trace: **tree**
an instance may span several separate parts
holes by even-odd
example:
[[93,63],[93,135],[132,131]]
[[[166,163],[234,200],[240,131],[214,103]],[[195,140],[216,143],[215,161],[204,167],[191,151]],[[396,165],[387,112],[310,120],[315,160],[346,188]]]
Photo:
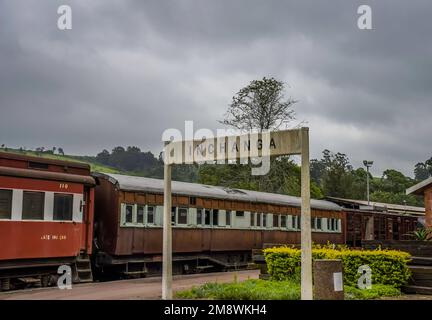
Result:
[[416,181],[421,181],[426,179],[432,176],[432,157],[424,162],[420,162],[415,165],[414,173]]
[[221,123],[237,129],[246,130],[258,129],[260,131],[267,129],[278,129],[294,119],[294,112],[291,107],[297,102],[291,98],[285,99],[284,94],[284,83],[273,78],[268,79],[265,77],[261,80],[254,80],[247,86],[243,88],[232,98],[232,102],[225,115],[224,119]]
[[323,150],[323,158],[322,160],[325,166],[325,170],[322,179],[322,187],[323,191],[326,196],[330,196],[348,198],[351,196],[351,188],[353,180],[352,171],[353,169],[349,162],[348,157],[344,154],[339,152],[335,154],[328,150]]

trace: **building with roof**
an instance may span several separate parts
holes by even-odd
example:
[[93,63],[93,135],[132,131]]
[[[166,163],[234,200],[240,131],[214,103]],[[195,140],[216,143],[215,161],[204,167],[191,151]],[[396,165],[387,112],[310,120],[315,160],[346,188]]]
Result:
[[432,227],[432,177],[431,177],[411,187],[406,190],[406,194],[421,195],[425,196],[424,197],[425,215],[425,223],[426,227]]

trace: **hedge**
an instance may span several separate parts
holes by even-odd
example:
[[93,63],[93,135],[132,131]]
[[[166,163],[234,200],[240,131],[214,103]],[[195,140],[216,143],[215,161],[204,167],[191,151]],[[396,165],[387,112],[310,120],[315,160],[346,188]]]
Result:
[[[312,259],[338,259],[342,260],[343,268],[344,284],[352,286],[357,286],[357,282],[360,275],[358,271],[359,266],[364,265],[368,265],[372,271],[372,284],[379,284],[390,285],[398,288],[407,283],[411,274],[407,264],[410,259],[410,255],[405,252],[394,250],[351,250],[343,248],[340,250],[324,248],[312,249]],[[264,254],[269,274],[273,280],[281,280],[300,279],[301,253],[300,249],[288,247],[272,248],[264,249]]]

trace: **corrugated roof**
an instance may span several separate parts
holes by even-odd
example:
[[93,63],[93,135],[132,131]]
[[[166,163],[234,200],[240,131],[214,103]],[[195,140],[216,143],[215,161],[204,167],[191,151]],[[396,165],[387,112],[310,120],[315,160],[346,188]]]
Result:
[[432,177],[429,178],[411,187],[406,190],[406,194],[416,194],[421,195],[425,189],[431,185],[432,183]]
[[[238,189],[234,189],[201,184],[172,181],[172,194],[192,196],[242,201],[263,203],[284,205],[297,207],[301,207],[301,198],[287,195],[269,193]],[[107,173],[93,173],[94,176],[107,179],[112,183],[118,185],[120,190],[128,191],[158,193],[163,193],[163,187],[164,181],[160,179],[141,177]],[[329,201],[311,199],[311,207],[315,209],[330,210],[340,211],[342,208],[336,204]]]
[[425,208],[421,207],[404,205],[393,204],[385,203],[370,201],[370,204],[368,206],[368,202],[364,200],[359,200],[349,199],[334,197],[326,197],[326,199],[342,204],[342,203],[349,204],[353,204],[365,207],[370,207],[370,210],[385,210],[390,212],[407,213],[413,214],[424,215],[425,213]]

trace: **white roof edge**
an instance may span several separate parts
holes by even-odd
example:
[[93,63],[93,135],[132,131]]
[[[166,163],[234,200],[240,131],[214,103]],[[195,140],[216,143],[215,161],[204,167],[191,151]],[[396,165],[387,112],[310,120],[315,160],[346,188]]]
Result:
[[427,179],[422,181],[419,183],[405,190],[407,195],[416,193],[417,191],[422,189],[430,184],[432,184],[432,177],[431,177]]
[[[218,186],[214,186],[188,182],[172,181],[172,191],[174,194],[193,195],[211,198],[244,201],[260,202],[283,205],[288,205],[297,207],[301,207],[301,198],[287,195],[232,188],[232,189]],[[95,172],[91,173],[96,177],[105,178],[115,185],[118,185],[121,190],[138,191],[144,189],[147,191],[159,193],[163,192],[163,180],[161,179],[106,173]],[[311,208],[325,210],[341,211],[342,207],[330,201],[324,200],[311,199]],[[226,192],[229,190],[233,191],[233,193]]]

